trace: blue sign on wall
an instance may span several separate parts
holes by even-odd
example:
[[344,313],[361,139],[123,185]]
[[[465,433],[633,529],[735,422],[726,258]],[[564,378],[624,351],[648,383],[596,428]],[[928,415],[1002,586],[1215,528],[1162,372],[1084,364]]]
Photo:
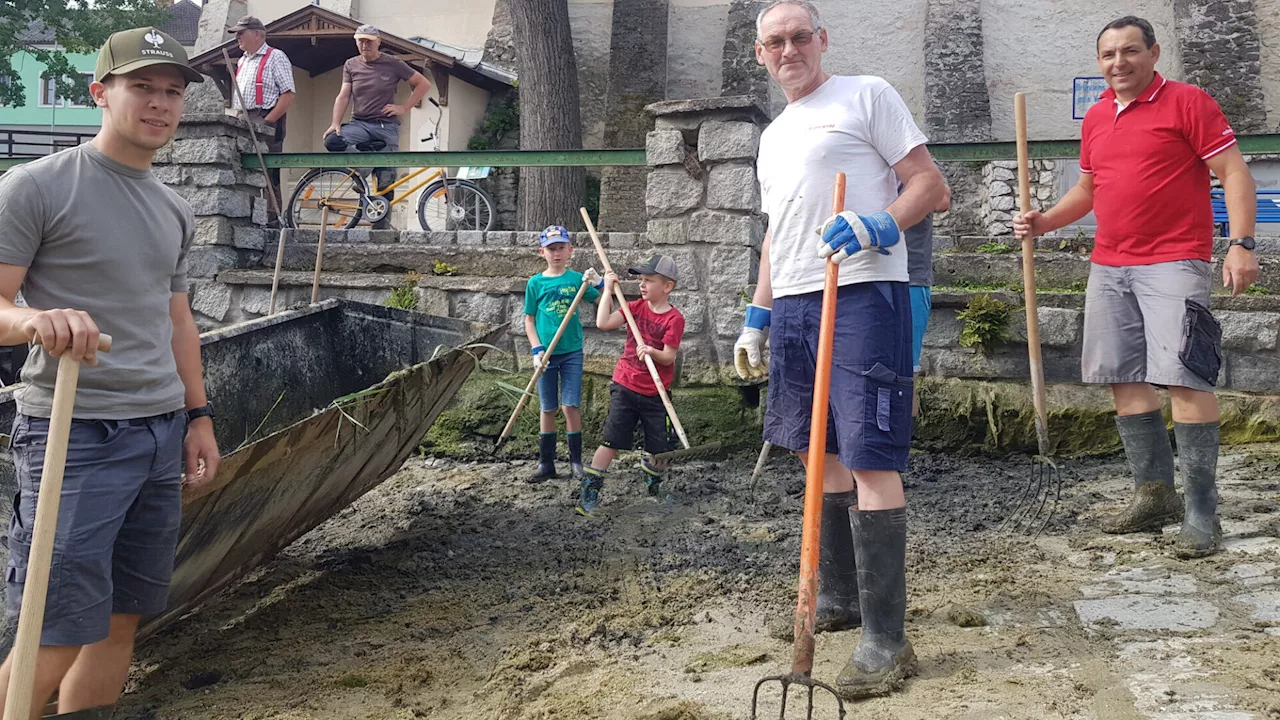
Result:
[[1082,120],[1090,107],[1097,103],[1100,96],[1108,87],[1104,77],[1075,77],[1073,83],[1073,120]]

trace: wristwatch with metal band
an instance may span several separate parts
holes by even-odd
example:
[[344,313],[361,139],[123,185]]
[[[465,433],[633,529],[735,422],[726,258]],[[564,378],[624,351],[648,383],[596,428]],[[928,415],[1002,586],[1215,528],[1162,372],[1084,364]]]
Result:
[[1255,240],[1252,236],[1247,236],[1240,238],[1232,239],[1229,244],[1229,247],[1239,246],[1251,251],[1255,249],[1256,245]]

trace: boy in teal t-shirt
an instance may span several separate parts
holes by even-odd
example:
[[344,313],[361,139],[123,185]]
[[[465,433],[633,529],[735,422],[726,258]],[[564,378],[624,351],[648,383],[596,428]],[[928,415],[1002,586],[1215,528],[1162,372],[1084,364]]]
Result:
[[[565,416],[570,466],[574,479],[582,476],[582,447],[580,406],[583,368],[583,328],[575,313],[556,346],[538,383],[540,406],[540,450],[538,467],[530,482],[541,482],[556,476],[554,462],[557,444],[556,407],[562,407]],[[562,226],[550,226],[541,233],[539,253],[547,262],[547,269],[529,279],[526,286],[524,307],[526,332],[537,368],[546,348],[550,344],[583,282],[589,283],[584,298],[591,303],[599,298],[603,280],[593,268],[585,274],[566,268],[573,251],[568,231]]]

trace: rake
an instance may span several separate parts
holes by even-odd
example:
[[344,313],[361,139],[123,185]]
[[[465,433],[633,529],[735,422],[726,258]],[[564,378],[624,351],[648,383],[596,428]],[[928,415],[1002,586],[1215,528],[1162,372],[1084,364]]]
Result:
[[[815,649],[814,635],[818,584],[817,572],[820,550],[820,535],[829,397],[839,265],[827,259],[820,325],[810,431],[802,532],[800,574],[795,620],[792,670],[789,674],[765,677],[758,681],[753,692],[751,719],[757,720],[761,687],[768,683],[779,682],[782,688],[780,720],[785,720],[788,696],[792,684],[807,688],[806,718],[813,719],[815,692],[820,689],[830,692],[836,699],[841,720],[846,716],[843,702],[835,688],[812,677]],[[833,215],[844,211],[845,174],[837,173],[834,186]]]
[[[1035,279],[1035,238],[1029,234],[1022,242],[1024,300],[1026,315],[1028,349],[1038,451],[1031,459],[1030,478],[1020,497],[999,529],[1037,536],[1045,529],[1056,510],[1061,496],[1062,481],[1058,466],[1049,456],[1050,451],[1047,425],[1046,394],[1038,322],[1038,308]],[[1027,136],[1026,101],[1024,93],[1016,93],[1015,98],[1015,124],[1016,128],[1020,210],[1024,215],[1032,210],[1030,193]]]

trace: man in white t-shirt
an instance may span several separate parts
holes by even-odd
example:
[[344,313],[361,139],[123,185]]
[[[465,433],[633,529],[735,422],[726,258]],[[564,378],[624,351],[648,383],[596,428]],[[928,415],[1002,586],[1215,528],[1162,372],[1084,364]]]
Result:
[[[785,92],[789,104],[761,138],[758,173],[769,230],[763,244],[758,285],[735,350],[735,366],[744,380],[770,378],[764,439],[803,456],[808,447],[825,258],[841,262],[830,396],[818,600],[820,628],[840,629],[862,623],[863,633],[835,686],[848,699],[891,692],[915,669],[915,654],[904,633],[906,516],[900,472],[905,471],[912,428],[913,361],[907,249],[899,231],[923,220],[941,202],[946,186],[907,107],[892,86],[876,76],[830,76],[820,65],[829,40],[813,4],[796,0],[781,0],[766,7],[757,20],[756,57]],[[831,217],[830,206],[836,172],[847,174],[845,212]],[[766,332],[771,332],[769,366],[765,359]]]

